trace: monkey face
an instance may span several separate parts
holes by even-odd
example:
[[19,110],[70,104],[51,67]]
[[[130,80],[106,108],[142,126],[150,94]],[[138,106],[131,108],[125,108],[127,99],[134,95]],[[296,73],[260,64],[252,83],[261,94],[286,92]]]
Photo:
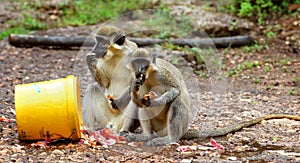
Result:
[[101,58],[105,55],[106,55],[109,45],[110,45],[110,41],[108,40],[103,36],[98,35],[94,38],[96,38],[96,43],[93,48],[92,51],[94,54],[95,52],[96,58]]
[[135,73],[135,78],[141,80],[143,82],[144,82],[147,75],[148,74],[146,74],[150,64],[150,61],[148,59],[142,58],[136,58],[131,61],[131,65],[133,70]]
[[110,25],[104,25],[99,28],[98,31],[94,37],[96,43],[92,50],[93,53],[95,53],[96,58],[101,58],[107,60],[113,57],[114,56],[123,56],[130,53],[137,48],[136,44],[126,39],[125,32],[114,26]]
[[149,67],[150,61],[144,58],[134,58],[136,59],[132,59],[131,63],[131,67],[135,78],[135,91],[138,91],[141,85],[145,82],[147,74],[146,74]]
[[109,49],[111,49],[112,46],[114,48],[111,50],[120,50],[123,48],[120,46],[124,45],[126,37],[124,35],[118,36],[114,38],[112,38],[112,41],[109,37],[98,35],[95,36],[96,40],[96,43],[92,50],[92,52],[96,54],[96,58],[103,58],[107,53]]

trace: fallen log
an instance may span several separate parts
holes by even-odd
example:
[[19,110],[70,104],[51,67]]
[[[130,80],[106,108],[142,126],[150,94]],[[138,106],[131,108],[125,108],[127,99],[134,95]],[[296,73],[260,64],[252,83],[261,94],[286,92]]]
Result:
[[14,34],[10,34],[9,37],[9,42],[11,45],[18,46],[32,47],[33,46],[50,46],[69,47],[80,47],[85,43],[84,45],[87,46],[92,46],[96,43],[94,41],[91,37],[79,36],[74,37],[66,36],[46,36],[32,35]]
[[[254,38],[250,36],[235,36],[231,37],[207,38],[189,38],[177,39],[179,38],[167,40],[150,38],[141,38],[129,37],[128,39],[134,42],[140,46],[146,46],[158,44],[162,44],[167,42],[171,43],[175,45],[184,46],[211,47],[211,46],[222,47],[226,47],[230,46],[233,47],[247,45],[254,43]],[[9,35],[9,44],[16,46],[23,46],[27,47],[38,46],[70,47],[93,46],[95,43],[93,38],[89,36],[90,37],[80,36],[46,36],[30,35],[14,34]]]
[[229,45],[232,47],[247,45],[254,43],[254,38],[250,36],[235,36],[231,37],[227,37],[209,38],[189,38],[175,39],[167,40],[148,38],[130,38],[128,39],[136,43],[140,46],[146,46],[158,44],[162,44],[166,42],[169,42],[175,45],[184,46],[188,46],[207,47],[213,46],[220,47],[228,47]]

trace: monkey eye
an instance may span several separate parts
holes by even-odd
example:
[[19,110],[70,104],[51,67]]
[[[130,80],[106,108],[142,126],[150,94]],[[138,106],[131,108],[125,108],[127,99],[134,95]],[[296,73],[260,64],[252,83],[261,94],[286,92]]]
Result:
[[120,37],[118,40],[115,41],[116,44],[121,46],[122,45],[124,44],[125,40],[125,36]]
[[145,65],[147,66],[144,66],[144,70],[147,70],[149,67],[149,65]]

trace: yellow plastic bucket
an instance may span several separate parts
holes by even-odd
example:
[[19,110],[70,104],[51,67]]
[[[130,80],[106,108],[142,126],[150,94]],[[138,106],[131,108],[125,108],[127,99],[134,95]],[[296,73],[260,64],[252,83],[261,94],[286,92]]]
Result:
[[82,124],[82,117],[79,85],[78,78],[74,76],[69,76],[65,78],[48,81],[46,81],[28,84],[16,85],[15,88],[15,100],[16,116],[19,138],[21,140],[39,140],[47,138],[56,139],[68,138],[74,140],[81,138],[80,127]]

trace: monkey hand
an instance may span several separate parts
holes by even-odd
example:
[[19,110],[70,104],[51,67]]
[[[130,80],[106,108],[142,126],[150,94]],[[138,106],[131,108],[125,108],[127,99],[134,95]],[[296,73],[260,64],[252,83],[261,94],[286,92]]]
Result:
[[154,91],[150,91],[149,93],[144,95],[142,101],[143,104],[148,107],[151,105],[151,99],[154,99],[158,97],[158,96]]
[[119,109],[115,102],[114,97],[112,95],[108,95],[108,99],[113,109]]
[[138,92],[141,86],[142,84],[143,86],[143,81],[139,79],[136,79],[136,80],[134,84],[134,91],[137,92]]
[[147,106],[148,108],[151,104],[151,99],[150,95],[147,94],[143,96],[142,101],[143,105]]

